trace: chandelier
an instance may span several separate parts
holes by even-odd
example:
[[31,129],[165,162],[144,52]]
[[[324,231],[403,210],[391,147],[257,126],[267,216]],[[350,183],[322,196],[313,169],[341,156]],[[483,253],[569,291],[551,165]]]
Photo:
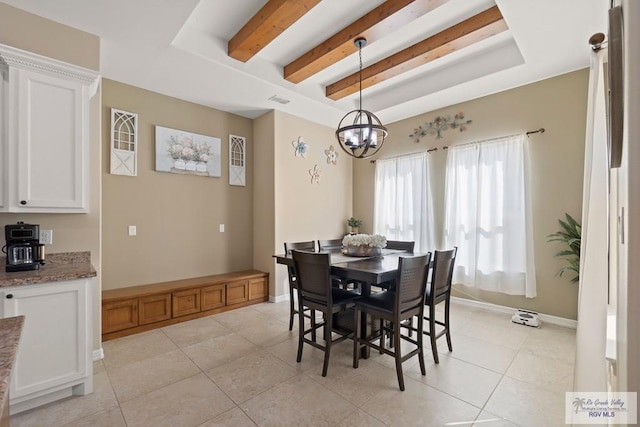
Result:
[[356,158],[366,158],[372,156],[381,148],[388,133],[387,129],[382,125],[380,121],[373,113],[362,109],[362,58],[361,51],[368,41],[364,38],[360,37],[353,42],[358,47],[359,59],[359,108],[348,113],[341,119],[336,132],[336,136],[341,147],[348,154]]

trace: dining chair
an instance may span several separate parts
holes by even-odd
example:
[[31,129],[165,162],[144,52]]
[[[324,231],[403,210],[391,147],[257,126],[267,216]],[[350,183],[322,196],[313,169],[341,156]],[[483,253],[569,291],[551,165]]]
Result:
[[[295,314],[300,315],[301,309],[296,308],[295,301],[298,298],[294,296],[294,289],[297,289],[297,277],[294,267],[289,266],[287,269],[288,274],[290,297],[290,307],[289,330],[292,331],[294,319]],[[301,250],[315,252],[315,241],[304,241],[300,242],[284,243],[285,253],[287,255],[291,254],[293,250]],[[302,311],[303,315],[310,319],[313,325],[315,323],[315,313],[310,313],[306,314]],[[315,332],[314,334],[314,340],[315,338]]]
[[[417,330],[422,332],[425,306],[426,288],[431,252],[423,255],[408,257],[399,257],[395,291],[382,291],[360,299],[356,301],[354,313],[354,340],[353,367],[358,368],[361,350],[362,346],[371,347],[394,357],[399,387],[401,391],[405,391],[402,363],[417,354],[422,376],[426,375],[423,347],[423,333],[418,333],[415,340],[407,335],[402,335],[401,321],[417,316],[418,320]],[[380,332],[368,338],[361,337],[361,313],[365,313],[380,320]],[[402,355],[401,339],[411,343],[417,347],[405,355]],[[385,340],[388,332],[392,336],[393,344],[390,348],[385,348]],[[379,345],[375,344],[375,340],[379,340]]]
[[387,240],[387,244],[386,248],[389,249],[401,250],[412,253],[414,252],[415,245],[415,241],[401,241]]
[[[415,241],[403,241],[387,240],[387,244],[386,249],[401,250],[410,253],[414,252],[415,245]],[[379,285],[380,288],[393,291],[395,285],[393,281],[388,282],[384,282]]]
[[[327,375],[329,361],[332,345],[354,336],[353,330],[347,330],[334,327],[333,319],[335,314],[348,308],[361,296],[357,293],[333,287],[330,272],[330,254],[305,252],[293,250],[292,254],[297,277],[299,309],[302,310],[306,307],[314,311],[319,311],[323,313],[323,321],[305,329],[303,316],[299,316],[299,332],[297,362],[301,361],[303,349],[305,343],[324,351],[323,378]],[[308,339],[307,334],[311,333],[323,326],[324,336],[324,345],[318,342],[314,338]],[[335,332],[339,336],[335,339],[331,336]]]
[[[425,301],[428,311],[424,316],[424,320],[429,327],[423,330],[423,335],[429,335],[434,361],[437,365],[439,362],[436,340],[445,334],[449,351],[452,352],[452,345],[450,331],[450,307],[451,285],[457,250],[457,246],[452,249],[445,251],[434,251],[434,258],[433,267],[431,275],[431,282],[428,286]],[[444,317],[442,321],[436,319],[436,305],[445,302]],[[414,331],[417,330],[410,321],[405,323],[401,326]],[[436,331],[437,326],[442,327],[442,330]]]
[[331,250],[342,249],[342,239],[333,239],[329,240],[318,240],[318,245],[319,251],[324,251]]
[[[332,239],[330,240],[318,240],[318,245],[319,251],[328,251],[339,250],[343,247],[342,243],[342,239]],[[352,281],[348,282],[339,277],[332,277],[333,285],[345,289],[361,289],[360,283]]]

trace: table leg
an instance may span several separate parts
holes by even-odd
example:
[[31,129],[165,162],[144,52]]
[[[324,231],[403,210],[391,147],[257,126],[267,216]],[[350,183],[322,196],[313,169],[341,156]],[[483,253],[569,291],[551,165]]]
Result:
[[[367,320],[367,314],[362,311],[360,320],[361,322],[361,338],[367,339],[367,335],[371,328],[369,328]],[[361,290],[361,296],[369,296],[371,292],[371,284],[363,282],[360,284]],[[368,359],[370,355],[370,349],[368,346],[364,346],[361,350],[361,358]]]

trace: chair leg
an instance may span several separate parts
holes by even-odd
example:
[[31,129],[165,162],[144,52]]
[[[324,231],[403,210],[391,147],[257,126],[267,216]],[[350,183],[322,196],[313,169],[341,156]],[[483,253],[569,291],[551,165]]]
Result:
[[401,391],[405,390],[404,378],[403,377],[401,348],[400,337],[400,322],[392,322],[394,330],[393,333],[393,338],[395,350],[394,349],[395,358],[395,362],[399,387]]
[[[312,340],[317,343],[316,330],[316,317],[315,310],[311,309],[313,310],[310,310],[310,315],[311,319],[310,319],[312,331],[311,332]],[[303,313],[298,315],[304,317]]]
[[325,345],[325,350],[323,367],[322,376],[326,377],[327,373],[331,350],[332,340],[331,336],[332,326],[332,315],[325,315],[324,333]]
[[421,373],[424,377],[426,374],[426,370],[424,358],[423,344],[423,340],[424,320],[423,316],[418,316],[417,334],[418,350],[419,350],[418,355]]
[[298,347],[297,358],[296,360],[299,364],[301,362],[304,340],[304,316],[302,313],[302,308],[301,302],[299,297],[298,300],[298,305],[300,312],[298,316],[299,324],[299,328]]
[[353,333],[354,333],[353,339],[354,343],[353,354],[353,368],[357,369],[359,365],[360,353],[360,345],[359,341],[361,324],[360,326],[360,313],[356,306],[354,309],[354,329]]
[[296,312],[294,304],[294,295],[293,288],[290,284],[290,312],[289,327],[289,331],[291,331],[293,326],[294,318],[294,314],[295,316]]
[[450,331],[450,323],[449,325],[450,319],[449,315],[450,313],[450,308],[449,299],[447,299],[445,303],[445,317],[444,321],[446,330],[446,338],[448,346],[449,351],[451,352],[452,350],[452,345]]
[[436,339],[437,335],[436,333],[435,312],[435,307],[429,305],[429,332],[432,351],[434,361],[437,365],[439,363],[439,359],[437,349]]
[[379,353],[382,354],[385,347],[386,335],[386,333],[384,327],[384,322],[381,318],[379,322],[380,332],[380,349]]

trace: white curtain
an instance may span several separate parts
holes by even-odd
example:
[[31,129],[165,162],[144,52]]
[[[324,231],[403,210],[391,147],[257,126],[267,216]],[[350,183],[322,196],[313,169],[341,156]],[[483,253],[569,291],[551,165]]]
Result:
[[532,238],[531,209],[528,195],[527,158],[524,134],[487,142],[448,148],[446,173],[445,240],[446,247],[458,246],[453,281],[485,290],[529,297],[536,297],[536,288]]
[[374,232],[385,236],[389,240],[396,240],[415,241],[415,252],[421,252],[433,251],[435,247],[434,242],[434,226],[433,201],[429,168],[429,156],[427,152],[393,158],[377,160],[375,168],[374,228]]
[[592,55],[589,85],[583,192],[583,201],[580,270],[578,312],[578,322],[576,336],[576,356],[574,368],[574,391],[607,391],[605,354],[608,281],[608,166],[604,80],[603,73],[603,59],[606,51],[602,50]]

